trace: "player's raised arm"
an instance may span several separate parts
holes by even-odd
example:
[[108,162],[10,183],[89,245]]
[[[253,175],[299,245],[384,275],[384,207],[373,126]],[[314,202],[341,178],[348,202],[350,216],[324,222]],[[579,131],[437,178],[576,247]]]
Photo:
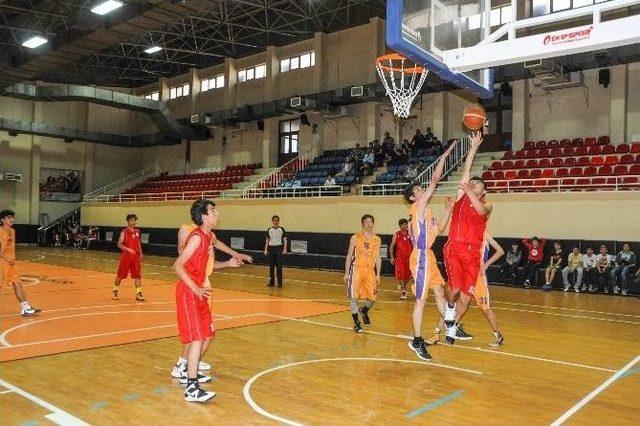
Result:
[[[460,182],[464,183],[468,182],[471,177],[471,170],[475,156],[479,147],[483,140],[481,131],[477,131],[470,134],[469,139],[470,137],[471,146],[465,160],[465,163],[462,176]],[[459,188],[456,201],[458,200],[464,195],[464,191]]]
[[428,201],[435,191],[439,182],[442,177],[447,158],[458,143],[458,140],[456,140],[451,143],[447,149],[441,156],[437,164],[425,193],[425,200],[418,200],[418,202],[422,201],[425,206]]
[[345,271],[344,280],[346,284],[348,282],[350,266],[353,259],[353,257],[355,246],[356,237],[353,235],[350,240],[350,242],[345,262]]

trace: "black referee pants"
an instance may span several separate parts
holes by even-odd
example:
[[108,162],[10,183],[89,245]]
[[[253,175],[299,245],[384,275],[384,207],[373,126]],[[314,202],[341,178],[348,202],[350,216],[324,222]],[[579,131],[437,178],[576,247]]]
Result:
[[277,277],[278,285],[282,286],[283,282],[282,273],[282,254],[283,248],[282,244],[277,246],[268,246],[268,255],[270,271],[270,280],[269,284],[274,286],[275,280],[275,275],[277,272]]

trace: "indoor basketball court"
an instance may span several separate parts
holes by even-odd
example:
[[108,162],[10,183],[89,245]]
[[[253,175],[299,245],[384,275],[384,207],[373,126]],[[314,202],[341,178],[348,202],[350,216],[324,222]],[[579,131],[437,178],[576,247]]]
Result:
[[123,0],[17,1],[0,1],[0,83],[0,425],[239,424],[605,424],[634,425],[640,423],[640,271],[636,262],[640,246],[640,2],[632,0],[331,0],[305,1]]

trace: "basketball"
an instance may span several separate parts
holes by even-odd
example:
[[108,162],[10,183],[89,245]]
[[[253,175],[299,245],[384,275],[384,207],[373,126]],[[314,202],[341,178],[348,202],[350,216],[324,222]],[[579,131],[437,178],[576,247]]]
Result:
[[481,107],[477,105],[470,105],[465,108],[463,116],[463,123],[466,128],[472,130],[480,130],[483,126],[487,118],[485,110]]

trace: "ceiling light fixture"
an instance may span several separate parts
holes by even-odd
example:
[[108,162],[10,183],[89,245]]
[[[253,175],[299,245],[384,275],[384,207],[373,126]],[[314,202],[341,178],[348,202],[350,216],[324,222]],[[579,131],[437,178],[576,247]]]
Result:
[[105,15],[123,6],[123,2],[118,0],[107,0],[98,4],[90,10],[92,13],[100,15]]
[[144,52],[148,54],[152,54],[160,51],[164,49],[163,48],[159,46],[153,46],[144,50]]
[[36,35],[23,42],[22,45],[28,48],[34,49],[48,42],[48,40],[42,36],[38,36]]

